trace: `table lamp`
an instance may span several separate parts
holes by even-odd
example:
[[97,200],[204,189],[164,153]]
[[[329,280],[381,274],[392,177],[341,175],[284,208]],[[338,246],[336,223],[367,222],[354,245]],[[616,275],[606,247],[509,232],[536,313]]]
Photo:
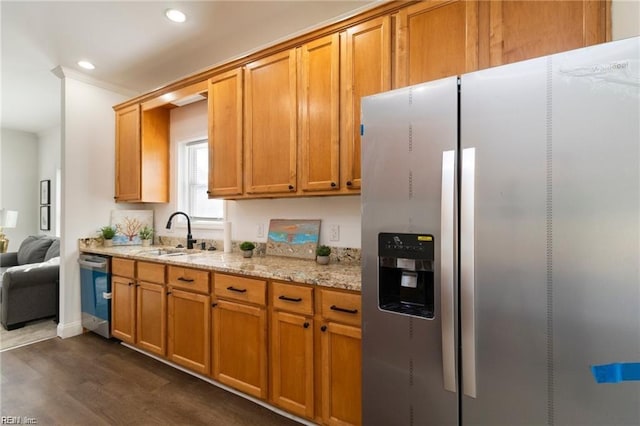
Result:
[[7,252],[9,240],[3,232],[2,233],[3,228],[15,228],[17,224],[18,212],[5,209],[0,209],[0,253],[4,253]]

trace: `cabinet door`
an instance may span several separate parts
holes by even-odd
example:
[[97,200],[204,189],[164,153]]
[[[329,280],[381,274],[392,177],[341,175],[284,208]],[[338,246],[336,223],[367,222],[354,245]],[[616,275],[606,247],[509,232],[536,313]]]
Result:
[[267,397],[267,371],[266,310],[262,308],[228,301],[219,300],[213,309],[213,340],[213,376],[217,380],[252,396],[264,399]]
[[330,425],[361,424],[361,329],[354,327],[331,322],[321,325],[322,359],[322,402],[323,420],[325,424]]
[[400,10],[395,16],[395,64],[394,87],[397,88],[446,77],[473,71],[478,68],[478,2],[474,0],[444,3],[435,1],[421,2]]
[[246,66],[245,104],[245,174],[246,192],[250,194],[288,192],[296,191],[297,129],[296,70],[296,50],[292,49],[251,63]]
[[208,97],[209,139],[209,172],[208,193],[210,198],[219,196],[238,195],[242,194],[242,151],[243,135],[242,131],[243,121],[243,70],[239,68],[216,76],[209,80]]
[[141,196],[141,151],[140,140],[141,136],[140,129],[140,106],[137,104],[130,107],[116,111],[116,144],[115,197],[116,201],[128,201],[139,200]]
[[137,302],[136,317],[136,344],[141,348],[156,354],[163,356],[166,354],[166,323],[167,311],[165,289],[163,285],[144,282],[140,282],[136,288],[136,298]]
[[575,1],[488,1],[489,13],[489,26],[490,35],[489,48],[490,66],[505,64],[596,44],[606,41],[606,10],[607,6],[606,1],[595,1],[591,0]]
[[169,359],[194,371],[203,374],[208,374],[210,369],[210,296],[170,288],[168,299],[168,355]]
[[361,185],[361,150],[360,107],[361,97],[389,90],[391,86],[390,77],[391,73],[390,17],[384,16],[349,28],[343,35],[345,39],[345,54],[341,62],[344,66],[342,79],[344,99],[342,100],[343,134],[341,141],[343,148],[343,155],[345,159],[342,176],[344,186],[348,189],[359,189]]
[[170,109],[160,107],[142,111],[141,142],[141,179],[140,186],[141,197],[138,201],[147,202],[169,202],[169,143]]
[[112,276],[112,336],[125,342],[135,344],[135,315],[136,301],[135,284],[134,279],[117,276]]
[[306,44],[300,48],[300,80],[299,99],[301,116],[300,123],[300,151],[301,189],[305,191],[328,190],[339,190],[339,50],[339,34],[333,34]]
[[271,393],[273,403],[295,414],[303,417],[312,418],[314,413],[313,370],[314,363],[313,340],[313,321],[306,316],[284,312],[274,311],[271,318]]

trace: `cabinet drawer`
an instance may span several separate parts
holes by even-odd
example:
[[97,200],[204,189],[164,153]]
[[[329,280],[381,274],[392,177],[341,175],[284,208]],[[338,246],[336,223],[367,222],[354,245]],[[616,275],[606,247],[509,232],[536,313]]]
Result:
[[167,283],[173,287],[185,289],[205,293],[209,293],[209,272],[207,271],[180,267],[169,265],[168,268],[168,274]]
[[320,294],[321,300],[320,306],[321,314],[324,319],[360,326],[361,324],[361,296],[358,294],[346,293],[322,289]]
[[311,315],[313,314],[313,288],[294,284],[288,284],[276,282],[271,282],[271,305],[277,309],[297,313]]
[[137,277],[139,281],[143,281],[147,282],[163,284],[165,283],[165,265],[156,263],[144,262],[138,261],[137,268],[138,268]]
[[131,278],[135,278],[135,260],[113,257],[112,262],[111,269],[112,275]]
[[257,279],[247,278],[215,273],[214,276],[214,281],[215,295],[222,298],[261,305],[266,305],[266,281]]

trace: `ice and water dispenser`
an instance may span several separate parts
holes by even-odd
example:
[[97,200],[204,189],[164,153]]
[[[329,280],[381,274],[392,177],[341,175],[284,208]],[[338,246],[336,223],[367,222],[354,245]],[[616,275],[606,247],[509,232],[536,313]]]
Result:
[[430,319],[434,317],[434,238],[430,234],[379,233],[378,240],[379,272],[378,277],[378,303],[381,310]]

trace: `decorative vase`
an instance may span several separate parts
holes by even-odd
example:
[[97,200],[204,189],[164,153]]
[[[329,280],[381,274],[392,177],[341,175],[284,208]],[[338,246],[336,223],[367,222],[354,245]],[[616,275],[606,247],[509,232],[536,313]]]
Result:
[[243,257],[246,258],[251,258],[253,254],[253,250],[242,250]]
[[151,245],[151,240],[149,239],[143,239],[141,240],[142,244],[143,247],[147,247]]
[[321,265],[325,265],[329,264],[330,258],[330,256],[317,256],[316,259],[317,263]]
[[112,247],[113,245],[113,240],[111,239],[104,239],[103,242],[103,246],[106,247]]

